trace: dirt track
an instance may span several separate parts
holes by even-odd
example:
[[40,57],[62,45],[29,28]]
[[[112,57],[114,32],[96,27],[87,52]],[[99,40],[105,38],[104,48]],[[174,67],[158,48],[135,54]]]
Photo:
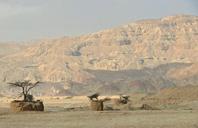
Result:
[[0,128],[198,128],[198,111],[185,110],[185,111],[147,111],[114,111],[103,112],[81,111],[73,111],[43,112],[37,113],[33,112],[17,113],[11,113],[0,110]]

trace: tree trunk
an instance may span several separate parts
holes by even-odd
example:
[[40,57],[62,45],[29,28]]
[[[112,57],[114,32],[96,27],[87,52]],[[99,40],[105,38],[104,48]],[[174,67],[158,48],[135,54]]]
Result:
[[28,95],[24,94],[23,93],[24,97],[23,101],[27,101],[27,96]]

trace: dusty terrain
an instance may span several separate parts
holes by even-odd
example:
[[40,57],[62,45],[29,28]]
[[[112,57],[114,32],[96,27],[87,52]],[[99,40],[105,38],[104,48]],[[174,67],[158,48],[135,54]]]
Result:
[[3,128],[33,128],[37,127],[44,128],[66,128],[64,127],[71,128],[108,128],[198,128],[198,122],[197,120],[198,116],[198,112],[196,111],[130,111],[123,112],[125,111],[103,112],[80,111],[69,112],[65,111],[61,111],[59,112],[55,112],[33,113],[20,113],[16,114],[8,113],[0,113],[0,126]]
[[[107,106],[113,106],[112,101],[105,102],[105,111],[101,112],[94,112],[89,109],[89,101],[86,96],[79,96],[71,97],[67,96],[57,97],[37,97],[37,99],[43,99],[45,106],[45,112],[27,112],[13,113],[9,111],[9,102],[14,99],[5,97],[0,98],[0,104],[1,102],[0,111],[0,128],[33,128],[37,127],[44,128],[80,128],[78,127],[85,128],[123,128],[186,128],[198,128],[198,102],[197,98],[187,98],[187,100],[174,100],[176,102],[170,102],[173,100],[168,97],[171,97],[171,91],[169,91],[169,96],[164,95],[167,94],[167,90],[163,90],[163,93],[161,93],[164,97],[164,99],[169,100],[169,104],[163,100],[161,100],[160,105],[156,102],[151,101],[152,99],[155,101],[155,98],[160,98],[159,94],[154,95],[150,96],[143,94],[137,94],[131,95],[130,108],[125,106],[116,106],[121,110],[109,110]],[[144,103],[146,103],[159,108],[161,110],[143,110],[137,109]],[[107,96],[115,100],[119,96]],[[178,93],[173,92],[178,96],[178,99],[180,99],[181,95],[177,95]],[[100,98],[108,97],[106,96],[102,96]],[[174,90],[173,88],[169,90]]]
[[[0,128],[33,128],[37,127],[44,128],[77,128],[81,127],[82,128],[102,128],[100,127],[107,128],[198,128],[198,109],[189,109],[192,105],[188,105],[188,109],[185,108],[175,107],[175,108],[159,110],[106,110],[102,112],[94,112],[89,109],[89,102],[87,98],[83,96],[77,97],[39,97],[44,99],[45,107],[45,112],[29,112],[13,113],[9,111],[9,102],[13,99],[5,98],[1,98],[0,113]],[[139,99],[144,95],[134,95],[133,98],[134,104],[131,106],[140,106],[140,102],[138,103]],[[116,99],[116,96],[112,97]],[[198,101],[197,103],[198,107]]]

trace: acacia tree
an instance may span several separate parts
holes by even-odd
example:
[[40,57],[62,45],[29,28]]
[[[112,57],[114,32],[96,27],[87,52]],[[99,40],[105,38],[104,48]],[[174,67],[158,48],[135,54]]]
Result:
[[19,94],[22,95],[23,95],[23,101],[28,101],[29,100],[28,97],[30,94],[29,93],[31,89],[39,85],[40,82],[38,81],[34,83],[30,83],[32,82],[30,80],[26,80],[24,81],[20,81],[12,83],[7,83],[11,86],[14,87],[18,87],[22,89],[21,91],[23,91]]

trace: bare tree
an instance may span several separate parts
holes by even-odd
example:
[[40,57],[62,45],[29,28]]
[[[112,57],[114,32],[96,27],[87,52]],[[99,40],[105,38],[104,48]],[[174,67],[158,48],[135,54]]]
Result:
[[40,82],[38,81],[34,83],[31,83],[30,80],[25,80],[27,81],[20,81],[12,83],[7,83],[11,86],[14,87],[18,87],[22,89],[20,95],[23,95],[23,99],[24,97],[23,101],[29,101],[33,100],[33,96],[29,94],[30,90],[35,87],[39,85]]

